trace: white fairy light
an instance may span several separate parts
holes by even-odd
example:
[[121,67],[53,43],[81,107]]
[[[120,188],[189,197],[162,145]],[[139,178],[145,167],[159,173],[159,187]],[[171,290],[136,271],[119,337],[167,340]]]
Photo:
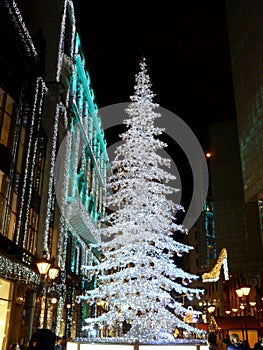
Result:
[[27,52],[33,57],[37,57],[39,53],[37,53],[30,35],[24,22],[23,18],[17,5],[15,0],[11,1],[5,1],[6,6],[9,8],[9,13],[11,13],[14,22],[16,26],[17,32],[20,36],[21,37],[21,41],[23,42]]
[[[78,296],[78,301],[87,301],[95,305],[106,300],[109,308],[102,314],[86,320],[87,324],[83,329],[90,330],[91,326],[106,327],[115,327],[119,337],[137,339],[141,342],[157,341],[171,339],[175,326],[200,335],[204,332],[183,321],[189,313],[192,318],[198,316],[198,311],[190,310],[172,297],[173,293],[184,295],[190,300],[204,293],[203,289],[190,288],[186,282],[197,280],[198,276],[188,273],[176,266],[173,258],[174,254],[181,256],[194,248],[176,241],[173,237],[178,230],[187,233],[187,229],[174,223],[174,211],[183,208],[165,197],[178,190],[166,184],[175,177],[161,167],[169,166],[170,160],[161,158],[157,153],[159,149],[163,149],[167,145],[154,137],[164,131],[154,126],[155,119],[161,116],[153,111],[158,105],[152,102],[153,95],[150,89],[151,84],[146,71],[146,65],[143,60],[140,65],[141,70],[136,77],[135,95],[130,98],[132,102],[126,110],[130,118],[124,121],[129,129],[121,136],[124,142],[116,149],[116,157],[112,164],[112,174],[110,180],[110,187],[114,190],[108,201],[116,210],[107,216],[105,221],[107,226],[101,229],[102,237],[98,249],[103,252],[104,258],[95,266],[81,266],[87,273],[97,277],[97,286],[94,290],[86,291],[86,295]],[[131,327],[126,335],[121,334],[120,325],[125,321],[129,323],[132,319]],[[167,309],[168,305],[173,309],[173,313]]]
[[41,284],[41,280],[40,275],[37,274],[29,268],[13,261],[9,260],[8,258],[1,255],[0,256],[0,276],[3,278],[15,281],[16,282],[22,282],[32,286],[33,287],[39,287]]
[[[28,119],[30,120],[30,124],[28,127],[29,131],[28,138],[28,149],[33,150],[31,155],[31,152],[27,152],[25,163],[24,182],[23,180],[21,195],[21,201],[20,210],[18,216],[18,220],[16,240],[15,244],[18,244],[22,234],[23,242],[23,247],[25,247],[26,240],[27,234],[28,216],[29,210],[30,200],[25,204],[26,192],[28,191],[30,199],[32,192],[32,183],[34,167],[29,165],[33,162],[33,165],[36,158],[36,149],[37,143],[34,139],[34,129],[38,130],[40,126],[40,115],[41,110],[37,109],[37,105],[43,105],[43,100],[46,89],[45,83],[42,78],[38,78],[35,85],[35,91],[34,100],[31,112],[30,119],[28,115]],[[24,215],[24,209],[26,212],[25,230],[21,234],[21,228],[22,218]],[[23,109],[19,112],[23,115]],[[32,155],[33,153],[33,161],[32,159]],[[26,210],[25,205],[27,205]]]
[[58,62],[57,66],[56,81],[60,81],[60,77],[62,65],[63,64],[64,52],[65,33],[66,27],[67,12],[68,10],[71,15],[71,41],[70,54],[70,58],[73,59],[74,45],[75,36],[76,28],[74,10],[73,2],[70,0],[65,0],[61,22],[61,27],[59,44],[58,57]]
[[[28,154],[28,158],[30,155],[30,160],[31,164],[35,164],[38,146],[38,140],[33,140],[34,134],[39,132],[41,123],[42,112],[43,102],[44,96],[46,92],[46,87],[44,82],[42,78],[38,78],[37,83],[35,96],[32,114],[32,119],[34,119],[34,124],[31,130],[32,130],[30,143],[32,146],[32,156],[30,151]],[[23,246],[25,247],[27,236],[25,233],[28,231],[29,216],[30,204],[32,195],[33,187],[34,166],[31,167],[30,177],[28,183],[29,185],[26,190],[28,194],[27,205],[25,219],[25,223],[24,230],[25,230],[23,242]]]
[[53,190],[54,172],[56,156],[56,144],[57,142],[58,124],[60,112],[60,107],[59,103],[56,107],[55,115],[54,118],[54,122],[52,126],[53,133],[51,142],[50,147],[50,166],[48,184],[47,199],[47,203],[45,217],[45,225],[43,237],[43,248],[47,253],[49,259],[49,247],[48,243],[49,233],[49,226],[50,222],[51,208],[53,197]]

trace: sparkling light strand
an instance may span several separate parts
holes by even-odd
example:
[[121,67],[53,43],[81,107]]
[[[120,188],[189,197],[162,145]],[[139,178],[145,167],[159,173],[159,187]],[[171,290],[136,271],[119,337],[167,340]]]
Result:
[[[28,222],[28,216],[30,201],[28,203],[25,203],[26,194],[29,183],[29,188],[28,190],[32,192],[32,183],[34,168],[32,165],[32,159],[31,152],[27,152],[24,170],[24,179],[22,187],[21,195],[20,200],[21,200],[20,209],[18,216],[17,234],[15,243],[19,244],[21,233],[20,234],[21,229],[22,217],[24,214],[24,208],[26,204],[27,204],[26,211],[26,219]],[[36,113],[37,109],[37,104],[43,106],[43,100],[46,89],[45,83],[42,78],[38,78],[36,82],[35,94],[32,109],[29,128],[28,141],[28,149],[31,150],[33,144],[35,123],[37,122],[38,124],[37,128],[39,129],[39,124],[40,122],[41,112],[38,116],[38,121],[35,120]],[[26,228],[23,233],[23,247],[25,247],[27,235],[26,234]],[[37,154],[33,154],[33,158],[34,160]],[[40,93],[38,92],[40,88]],[[26,117],[29,118],[29,115]]]
[[[36,126],[34,126],[33,134],[32,136],[40,134],[39,133],[39,132],[41,124],[42,113],[43,101],[46,90],[46,87],[44,82],[42,78],[38,78],[37,83],[35,98],[34,105],[34,113],[32,114],[32,118],[35,119],[35,113],[37,112]],[[24,229],[27,234],[29,221],[29,214],[31,202],[32,193],[33,189],[33,180],[35,168],[35,164],[38,146],[38,141],[36,138],[33,142],[32,146],[32,156],[31,152],[27,152],[31,155],[30,165],[31,167],[30,177],[28,181],[27,194],[28,192],[28,199],[26,209],[25,222]],[[25,247],[27,238],[26,234],[24,234],[23,245],[23,247]],[[40,89],[40,98],[38,98],[39,91]],[[38,104],[38,109],[37,107]]]
[[48,194],[47,204],[45,216],[45,225],[43,237],[43,247],[46,252],[47,252],[48,258],[50,258],[49,253],[48,241],[49,233],[50,216],[52,203],[53,190],[54,172],[55,163],[56,157],[56,146],[57,140],[58,126],[60,110],[61,106],[57,103],[55,113],[54,122],[52,127],[53,129],[53,133],[50,154],[51,154],[50,165],[49,175],[48,186],[48,190],[47,194]]
[[61,70],[63,62],[64,52],[65,31],[66,27],[66,22],[67,16],[66,16],[68,8],[68,7],[72,8],[68,11],[71,15],[71,47],[70,58],[73,59],[74,45],[75,36],[76,28],[74,10],[73,2],[70,0],[65,0],[64,5],[62,18],[61,23],[61,27],[59,44],[58,53],[58,60],[56,78],[57,83],[60,79]]
[[35,288],[40,286],[41,284],[41,280],[40,276],[30,269],[28,267],[24,266],[20,263],[16,263],[1,255],[0,256],[0,276],[3,278],[15,281],[16,282],[24,283],[31,286]]
[[[60,194],[61,196],[61,204],[62,204],[59,221],[59,232],[57,252],[58,258],[58,264],[61,270],[61,281],[63,289],[58,301],[58,305],[56,319],[56,334],[59,334],[61,322],[62,322],[66,297],[66,268],[67,246],[67,242],[68,230],[65,218],[66,206],[67,194],[66,196],[68,173],[70,148],[71,143],[71,139],[67,133],[66,142],[66,150],[65,155],[66,159],[62,162],[63,166],[62,190]],[[61,112],[63,113],[64,127],[66,130],[68,123],[67,108],[61,108]]]
[[56,325],[55,332],[58,336],[61,330],[60,328],[61,326],[61,322],[63,318],[63,314],[65,306],[65,292],[63,295],[58,298],[57,316],[56,321],[57,319]]
[[30,35],[25,24],[22,16],[19,9],[18,8],[15,0],[11,1],[13,2],[7,1],[5,1],[5,6],[9,9],[9,13],[11,13],[13,22],[16,24],[17,33],[19,33],[21,40],[24,44],[26,50],[30,56],[37,57],[38,55]]
[[[58,249],[60,265],[63,272],[66,268],[67,246],[67,228],[65,219],[66,215],[67,205],[67,191],[69,171],[70,156],[71,142],[72,138],[70,133],[68,132],[65,140],[65,158],[63,161],[63,176],[62,180],[63,186],[62,184],[61,199],[61,207],[60,226],[59,245]],[[66,109],[64,110],[64,117],[67,114]],[[63,118],[66,119],[66,117]]]

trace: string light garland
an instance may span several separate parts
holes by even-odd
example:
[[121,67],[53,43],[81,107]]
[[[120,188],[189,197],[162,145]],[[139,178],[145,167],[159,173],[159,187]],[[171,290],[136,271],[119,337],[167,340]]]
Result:
[[229,280],[228,266],[227,259],[227,252],[226,248],[222,248],[222,249],[220,252],[218,259],[216,263],[211,271],[202,275],[202,281],[205,282],[216,282],[220,277],[220,271],[223,264],[224,273],[224,276],[225,280]]
[[73,60],[74,45],[76,28],[74,10],[74,8],[72,0],[65,0],[64,5],[61,22],[61,26],[59,43],[58,60],[56,77],[56,81],[59,82],[60,80],[61,71],[63,63],[64,54],[64,50],[65,36],[66,29],[67,11],[70,13],[71,21],[71,38],[70,55],[70,59]]
[[3,278],[26,284],[30,286],[35,288],[40,286],[41,284],[41,280],[40,276],[29,268],[19,263],[12,261],[5,257],[1,255],[0,256],[0,276]]
[[26,174],[31,169],[29,173],[29,179],[24,181],[23,186],[23,193],[27,192],[28,195],[27,202],[25,219],[24,232],[23,243],[23,247],[26,247],[27,234],[29,222],[31,201],[33,188],[34,166],[36,159],[37,152],[39,145],[38,141],[35,137],[35,135],[39,135],[39,129],[40,131],[42,113],[43,101],[45,94],[47,90],[46,86],[42,78],[38,78],[36,84],[32,115],[32,122],[30,130],[30,136],[29,141],[30,147],[32,151],[27,153],[27,158],[26,162],[28,171],[25,171]]
[[[80,40],[75,27],[75,18],[72,1],[65,0],[63,7],[58,57],[56,81],[60,81],[65,70],[69,71],[70,84],[66,93],[65,106],[60,103],[60,111],[56,113],[52,145],[52,150],[55,150],[56,133],[58,120],[63,118],[65,130],[68,128],[67,136],[64,140],[64,154],[62,175],[59,179],[60,186],[59,201],[61,212],[59,227],[58,261],[61,268],[61,275],[62,283],[66,284],[66,264],[68,239],[70,235],[80,255],[72,257],[72,261],[76,258],[77,262],[87,263],[87,242],[82,239],[89,230],[89,237],[93,237],[95,246],[100,238],[97,227],[98,214],[90,215],[88,208],[88,201],[82,202],[79,191],[79,182],[77,169],[86,169],[86,179],[89,175],[87,164],[92,161],[93,168],[92,177],[92,194],[96,201],[96,209],[98,206],[98,200],[99,194],[106,196],[106,164],[108,160],[105,142],[96,104],[94,100],[94,93],[91,87],[89,75],[85,68],[85,59],[81,51]],[[50,172],[49,191],[44,244],[48,246],[48,227],[52,195],[52,181],[56,180],[53,175],[54,171],[52,153]],[[65,31],[68,19],[67,12],[70,17],[70,40],[71,44],[69,52],[64,52]],[[62,323],[63,311],[63,304],[66,300],[65,295],[59,299],[57,319],[57,324]],[[71,220],[74,213],[83,226],[77,225]],[[67,313],[67,323],[72,325],[72,313]],[[80,270],[79,264],[74,264],[73,270]],[[90,195],[87,185],[86,198]],[[101,210],[105,211],[105,201]],[[70,109],[74,114],[67,114]],[[88,255],[93,253],[89,250]],[[91,127],[93,128],[90,134]]]
[[12,18],[12,22],[15,24],[16,28],[16,32],[20,35],[21,41],[24,45],[26,52],[32,57],[36,58],[38,55],[34,45],[31,37],[27,29],[22,16],[15,0],[11,1],[8,1],[4,0],[5,7],[6,6],[9,10],[9,14],[10,14]]
[[[16,240],[15,244],[18,244],[22,234],[23,243],[23,247],[27,246],[26,245],[28,220],[29,215],[30,199],[26,204],[25,199],[27,190],[29,193],[30,197],[32,193],[33,180],[34,172],[34,168],[32,165],[33,161],[36,159],[37,143],[34,137],[34,131],[35,129],[39,130],[40,124],[41,109],[43,104],[44,95],[46,91],[46,87],[44,82],[42,78],[37,78],[35,86],[35,92],[33,105],[31,111],[29,130],[28,141],[28,148],[31,149],[33,154],[31,152],[27,152],[25,164],[24,180],[22,186],[21,201],[20,208],[18,216],[18,220]],[[24,215],[26,218],[25,226],[23,229],[24,232],[21,233],[22,224]],[[20,115],[27,112],[21,106]],[[25,216],[24,211],[27,211]]]

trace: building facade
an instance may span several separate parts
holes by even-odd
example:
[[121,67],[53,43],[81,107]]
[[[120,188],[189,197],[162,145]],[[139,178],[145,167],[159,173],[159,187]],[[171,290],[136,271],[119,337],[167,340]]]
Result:
[[[214,310],[216,314],[222,316],[238,316],[251,315],[261,319],[263,310],[262,295],[262,257],[263,253],[262,236],[262,188],[263,182],[262,139],[262,96],[263,68],[262,57],[263,49],[262,42],[263,32],[262,21],[263,5],[260,0],[251,2],[244,0],[225,0],[228,29],[236,112],[236,116],[229,116],[232,120],[216,123],[210,126],[209,137],[212,157],[208,159],[211,181],[211,190],[214,206],[215,240],[217,258],[222,249],[226,248],[229,273],[229,280],[224,280],[223,268],[219,280],[207,284],[208,299],[216,299],[219,294],[222,307]],[[237,296],[236,290],[245,284],[250,286],[249,302]],[[204,231],[202,227],[196,232],[204,238]],[[211,261],[210,272],[216,262]]]
[[243,181],[245,198],[246,202],[257,201],[259,196],[262,192],[262,163],[263,159],[262,146],[263,142],[262,135],[262,128],[263,108],[262,95],[263,69],[262,56],[263,48],[262,41],[263,37],[262,18],[263,5],[261,1],[257,0],[252,3],[246,1],[226,0],[226,12],[227,16],[233,80],[237,117],[237,121],[240,149]]
[[[0,293],[1,302],[0,347],[6,350],[13,342],[26,347],[34,329],[45,325],[60,336],[73,337],[81,334],[81,323],[84,316],[95,311],[76,303],[76,296],[97,282],[82,272],[81,265],[97,263],[100,253],[96,246],[99,242],[99,219],[105,215],[106,175],[108,163],[106,144],[90,79],[75,22],[73,1],[27,1],[17,2],[6,0],[1,3],[1,12],[0,26],[4,39],[1,43],[2,54],[0,84],[0,136],[0,198],[1,202],[0,213],[0,280],[1,284]],[[53,261],[60,271],[59,276],[53,283],[40,275],[36,267],[36,262],[43,257]]]
[[[256,203],[246,203],[244,196],[239,146],[237,128],[237,123],[235,119],[224,122],[214,123],[210,127],[211,150],[213,155],[210,159],[211,185],[213,194],[217,255],[224,247],[227,252],[227,258],[229,273],[229,280],[224,280],[223,273],[219,283],[222,290],[223,309],[220,315],[224,316],[226,311],[231,311],[231,315],[236,315],[231,310],[239,304],[239,299],[235,291],[243,285],[248,284],[254,287],[252,282],[259,272],[262,264],[262,251],[260,229],[258,217],[258,209]],[[256,299],[251,290],[251,301]]]
[[[226,0],[226,9],[228,28],[234,91],[237,116],[237,123],[242,175],[242,184],[244,193],[245,203],[258,206],[258,218],[256,219],[260,226],[261,231],[260,236],[260,242],[256,239],[259,244],[260,248],[255,246],[255,253],[252,259],[257,261],[259,267],[257,276],[252,280],[258,292],[262,295],[263,282],[262,273],[263,268],[262,261],[263,248],[262,221],[262,216],[263,164],[262,160],[263,154],[262,150],[263,143],[262,132],[263,110],[262,104],[263,68],[262,56],[263,52],[263,47],[262,43],[263,35],[262,21],[263,5],[260,0],[256,0],[252,2],[232,0]],[[250,240],[256,240],[249,231]],[[259,300],[256,307],[259,309]]]

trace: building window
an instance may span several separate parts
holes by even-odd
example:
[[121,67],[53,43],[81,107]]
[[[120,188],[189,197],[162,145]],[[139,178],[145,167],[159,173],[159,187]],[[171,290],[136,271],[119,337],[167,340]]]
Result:
[[23,170],[23,160],[25,145],[25,141],[26,131],[24,126],[22,126],[20,135],[18,149],[18,153],[16,165],[16,169],[19,174],[22,174]]
[[36,154],[36,160],[34,172],[33,183],[33,187],[37,194],[41,196],[43,179],[44,167],[44,163],[45,159],[44,152],[45,148],[43,144],[44,143],[44,139],[41,136],[38,141],[38,148]]
[[0,232],[11,240],[14,240],[15,229],[16,225],[18,208],[18,196],[16,192],[12,189],[9,195],[10,200],[8,201],[7,197],[8,187],[8,177],[5,173],[0,170],[0,226]]
[[13,113],[15,106],[14,100],[0,88],[0,143],[6,147],[9,148],[11,147],[11,141],[13,137],[14,123]]
[[15,229],[17,216],[18,201],[18,197],[16,193],[13,190],[12,192],[11,201],[10,206],[8,210],[8,217],[6,229],[6,236],[11,240],[15,239],[14,238]]
[[0,308],[1,321],[0,328],[0,349],[7,349],[7,339],[6,334],[8,334],[10,322],[10,317],[11,313],[10,312],[12,303],[10,302],[13,298],[13,288],[14,284],[13,283],[8,281],[1,278],[0,279],[0,301],[1,299]]
[[2,226],[4,223],[5,202],[6,200],[6,192],[8,184],[8,178],[6,174],[0,170],[0,226],[0,231],[3,232],[3,228]]
[[24,248],[30,252],[32,255],[36,254],[37,233],[38,228],[39,214],[31,207],[29,210],[28,230],[27,236],[26,245]]

